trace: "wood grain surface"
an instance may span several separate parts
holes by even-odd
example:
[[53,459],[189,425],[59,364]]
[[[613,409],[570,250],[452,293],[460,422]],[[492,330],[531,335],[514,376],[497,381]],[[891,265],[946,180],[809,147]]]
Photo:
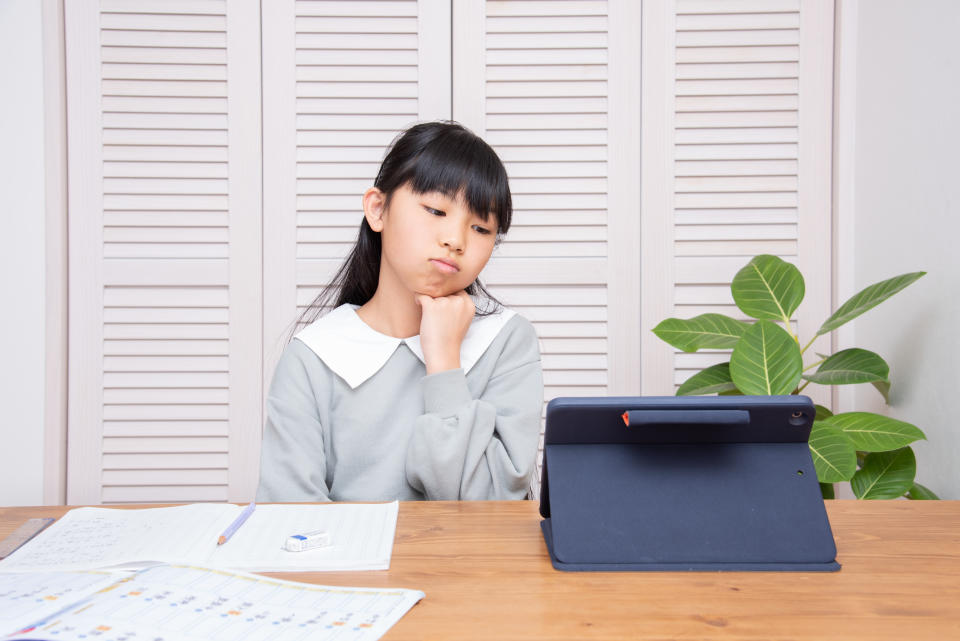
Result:
[[[332,585],[413,588],[427,594],[384,638],[392,640],[435,639],[807,639],[868,640],[960,639],[960,501],[837,501],[826,502],[843,569],[836,573],[567,573],[552,569],[541,534],[536,502],[401,502],[391,568],[387,571],[273,574],[280,578]],[[29,517],[60,516],[66,507],[0,508],[0,539]]]

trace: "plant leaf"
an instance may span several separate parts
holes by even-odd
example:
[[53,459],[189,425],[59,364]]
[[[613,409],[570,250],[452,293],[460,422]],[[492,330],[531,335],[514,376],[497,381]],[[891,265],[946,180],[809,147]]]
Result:
[[730,286],[735,303],[742,311],[753,318],[779,320],[789,324],[791,316],[803,299],[805,291],[804,280],[799,270],[793,265],[773,255],[758,255],[736,274]]
[[742,334],[749,328],[750,324],[742,322],[721,314],[708,313],[686,320],[673,318],[665,319],[652,330],[658,337],[673,346],[686,352],[695,352],[699,349],[706,348],[728,349],[733,347]]
[[880,392],[884,399],[887,404],[889,404],[889,397],[890,385],[889,381],[876,381],[872,383],[875,388]]
[[900,275],[871,285],[856,294],[843,304],[828,318],[817,332],[818,337],[835,329],[872,308],[911,284],[927,273],[925,272],[914,272]]
[[818,479],[821,483],[831,483],[849,480],[856,471],[856,452],[849,440],[843,433],[832,427],[815,422],[811,431],[809,439],[809,446],[816,471]]
[[913,500],[940,500],[936,494],[928,488],[920,484],[915,482],[908,492],[907,494],[907,498]]
[[821,364],[816,373],[804,376],[805,379],[818,384],[829,385],[858,384],[870,382],[887,381],[889,374],[889,366],[880,356],[873,352],[858,348],[854,348],[841,351],[829,357]]
[[711,366],[695,374],[689,378],[678,388],[676,395],[703,395],[737,390],[730,376],[729,363],[725,362]]
[[888,452],[877,452],[868,454],[862,468],[856,472],[851,480],[851,487],[856,497],[864,499],[893,499],[901,496],[913,487],[916,470],[916,459],[910,446],[904,448]]
[[914,425],[878,414],[866,412],[846,412],[824,419],[823,423],[841,431],[849,438],[855,449],[870,452],[877,452],[895,450],[903,447],[919,439],[925,439],[924,433]]
[[816,410],[815,421],[821,421],[834,415],[828,408],[818,404],[814,406]]
[[794,390],[802,375],[802,359],[798,343],[782,328],[769,320],[761,320],[751,326],[738,341],[731,355],[730,366],[731,378],[738,389],[746,395],[774,395],[789,394]]
[[824,499],[835,499],[835,489],[833,483],[819,483],[823,500]]

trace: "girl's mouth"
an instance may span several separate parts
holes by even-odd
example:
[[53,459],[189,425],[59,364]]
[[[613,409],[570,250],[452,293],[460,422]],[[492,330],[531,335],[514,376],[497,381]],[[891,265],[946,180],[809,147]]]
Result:
[[444,273],[454,273],[459,271],[459,268],[454,264],[445,261],[441,259],[431,259],[430,262],[440,271]]

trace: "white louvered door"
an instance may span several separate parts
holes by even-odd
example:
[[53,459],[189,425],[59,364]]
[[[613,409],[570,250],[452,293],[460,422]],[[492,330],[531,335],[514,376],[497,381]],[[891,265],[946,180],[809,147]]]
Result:
[[755,253],[775,253],[798,264],[807,279],[807,297],[795,321],[807,336],[828,313],[830,301],[830,122],[832,2],[802,4],[797,0],[436,0],[104,0],[66,4],[70,220],[69,503],[248,500],[256,488],[264,393],[292,322],[339,266],[354,240],[361,218],[360,195],[371,185],[385,149],[398,132],[416,121],[453,117],[488,139],[506,163],[516,206],[512,229],[482,276],[496,296],[532,320],[542,341],[546,400],[561,395],[670,394],[691,372],[727,357],[722,354],[679,355],[649,332],[663,318],[715,311],[738,316],[728,295],[731,276]]
[[212,0],[153,1],[105,0],[66,3],[69,161],[70,313],[68,503],[93,503],[222,500],[250,495],[253,485],[244,471],[255,465],[251,446],[259,441],[260,292],[259,5],[255,2]]
[[471,127],[494,147],[507,166],[514,203],[513,226],[482,275],[493,294],[533,322],[541,339],[546,401],[558,396],[592,396],[636,392],[639,385],[638,360],[639,258],[635,246],[638,230],[639,119],[639,4],[600,1],[473,1],[454,4],[454,118]]
[[450,3],[444,0],[394,0],[379,2],[285,0],[270,3],[271,10],[264,13],[264,200],[265,204],[264,255],[265,306],[264,315],[264,394],[294,321],[336,271],[356,239],[362,217],[361,196],[372,185],[386,148],[399,132],[420,120],[450,119]]
[[[644,359],[644,394],[672,394],[677,386],[701,368],[729,359],[728,352],[681,353],[661,342],[649,330],[668,316],[687,318],[714,311],[747,320],[733,303],[729,287],[735,273],[756,254],[771,253],[797,265],[806,279],[806,297],[794,321],[804,337],[812,337],[819,323],[829,315],[831,294],[830,137],[831,122],[833,3],[792,0],[680,0],[649,4],[644,30],[644,129],[666,134],[644,148],[643,234],[645,307],[642,315]],[[830,348],[825,336],[822,351]]]

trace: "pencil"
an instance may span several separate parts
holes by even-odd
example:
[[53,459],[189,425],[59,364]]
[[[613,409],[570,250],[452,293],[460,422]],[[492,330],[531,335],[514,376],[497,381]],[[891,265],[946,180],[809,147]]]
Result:
[[255,502],[251,502],[241,513],[224,531],[219,537],[218,540],[217,545],[222,545],[229,539],[249,517],[253,512],[256,506]]

